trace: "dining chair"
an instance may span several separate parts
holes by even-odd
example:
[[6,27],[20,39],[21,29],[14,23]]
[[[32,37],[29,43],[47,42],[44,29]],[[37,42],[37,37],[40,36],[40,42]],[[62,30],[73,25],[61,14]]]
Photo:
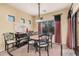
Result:
[[[9,33],[11,32],[7,33],[3,33],[5,44],[5,50],[7,50],[14,47],[16,44],[15,36],[14,33]],[[8,46],[13,45],[10,47]]]
[[29,37],[33,35],[28,34],[28,41],[27,46],[28,44],[27,51],[29,53],[30,46],[34,46],[35,41]]
[[25,33],[17,33],[19,34],[16,33],[15,35],[16,39],[17,43],[16,41],[16,46],[19,47],[23,46],[24,45],[28,42],[28,36],[27,35],[29,34]]
[[[43,35],[39,35],[39,40],[35,43],[37,43],[36,50],[40,51],[39,52],[39,56],[41,56],[41,48],[45,48],[46,52],[47,50],[47,54],[49,57],[49,35],[41,34]],[[39,48],[39,49],[38,50],[38,48]]]

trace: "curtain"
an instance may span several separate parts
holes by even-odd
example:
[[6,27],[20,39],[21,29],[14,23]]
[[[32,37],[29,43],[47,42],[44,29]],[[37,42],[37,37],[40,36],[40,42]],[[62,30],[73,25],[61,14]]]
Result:
[[60,19],[60,15],[56,15],[55,18],[55,42],[57,43],[61,43],[61,26]]
[[76,31],[77,27],[76,29],[77,25],[77,13],[75,13],[72,17],[72,32],[73,34],[72,39],[73,37],[72,42],[72,46],[74,49],[76,44],[74,43],[77,41],[75,41],[77,38]]
[[70,18],[69,17],[68,24],[68,28],[67,39],[67,46],[68,48],[72,48],[72,23]]
[[71,10],[69,10],[68,15],[68,28],[67,39],[67,43],[66,44],[68,48],[72,48],[72,33],[73,35],[72,30],[72,21],[71,14]]
[[60,29],[60,21],[56,21],[55,24],[55,42],[57,43],[61,43],[61,39],[60,36],[61,38]]

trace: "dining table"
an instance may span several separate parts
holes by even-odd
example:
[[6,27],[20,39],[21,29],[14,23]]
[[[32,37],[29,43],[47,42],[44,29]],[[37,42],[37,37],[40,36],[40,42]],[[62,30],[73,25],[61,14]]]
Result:
[[[30,38],[30,39],[38,41],[39,40],[39,36],[42,35],[43,35],[45,34],[33,34],[35,35],[31,35]],[[44,36],[44,37],[45,37],[46,36]]]

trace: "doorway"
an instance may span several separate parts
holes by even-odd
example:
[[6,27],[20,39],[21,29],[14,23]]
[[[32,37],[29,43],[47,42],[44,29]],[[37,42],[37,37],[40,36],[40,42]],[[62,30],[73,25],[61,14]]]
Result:
[[55,42],[57,43],[61,43],[61,15],[56,15],[54,16],[55,22]]

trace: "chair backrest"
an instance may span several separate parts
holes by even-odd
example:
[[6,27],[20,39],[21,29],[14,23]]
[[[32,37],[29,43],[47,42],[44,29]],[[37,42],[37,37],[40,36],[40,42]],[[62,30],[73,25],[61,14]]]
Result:
[[4,39],[5,41],[14,40],[14,36],[15,38],[14,33],[3,33],[4,37]]
[[22,38],[27,36],[27,33],[16,33],[15,36],[17,38]]
[[49,40],[49,35],[47,34],[43,34],[39,35],[39,41],[41,41],[48,42]]

